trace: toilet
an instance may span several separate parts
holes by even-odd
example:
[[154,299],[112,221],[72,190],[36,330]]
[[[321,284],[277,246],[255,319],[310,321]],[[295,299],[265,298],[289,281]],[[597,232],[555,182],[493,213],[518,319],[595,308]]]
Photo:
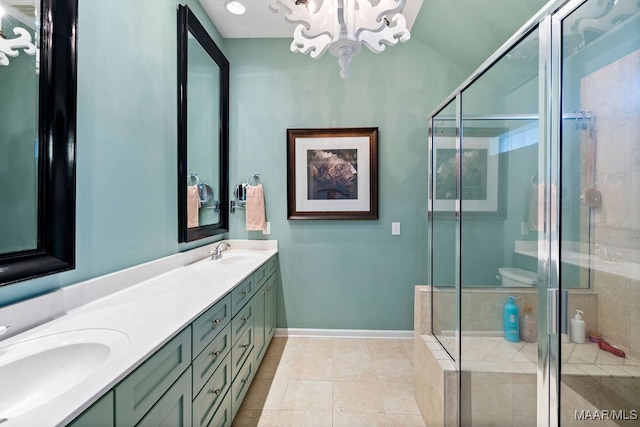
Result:
[[533,287],[537,285],[538,279],[537,273],[518,268],[508,267],[501,267],[499,270],[499,277],[501,280],[501,287]]

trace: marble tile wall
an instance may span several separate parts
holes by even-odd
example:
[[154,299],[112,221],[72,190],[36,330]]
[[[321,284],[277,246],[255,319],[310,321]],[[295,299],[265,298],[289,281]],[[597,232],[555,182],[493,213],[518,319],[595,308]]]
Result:
[[[640,71],[640,49],[632,53],[582,78],[580,84],[581,108],[592,113],[594,118],[592,132],[583,132],[582,141],[583,158],[595,162],[595,180],[602,195],[602,204],[593,209],[592,237],[593,243],[608,247],[610,252],[619,252],[625,262],[640,263],[640,81],[637,76]],[[595,271],[591,278],[591,286],[598,294],[597,326],[605,339],[636,356],[640,356],[640,281]],[[589,224],[588,209],[582,208],[581,222]],[[590,183],[593,178],[583,174],[582,179]],[[591,165],[583,165],[584,171]]]

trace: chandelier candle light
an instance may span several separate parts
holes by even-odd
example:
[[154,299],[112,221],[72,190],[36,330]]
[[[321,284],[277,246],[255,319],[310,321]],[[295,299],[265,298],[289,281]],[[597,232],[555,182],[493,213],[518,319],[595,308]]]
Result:
[[299,24],[294,31],[293,40],[290,47],[292,52],[308,53],[314,59],[321,57],[327,49],[336,57],[341,68],[340,76],[346,79],[350,73],[349,67],[353,56],[359,53],[363,44],[375,53],[382,53],[387,45],[395,45],[398,41],[407,42],[410,37],[405,18],[401,13],[404,6],[404,0],[327,0],[270,0],[270,8],[275,11],[284,10],[286,19],[290,22]]

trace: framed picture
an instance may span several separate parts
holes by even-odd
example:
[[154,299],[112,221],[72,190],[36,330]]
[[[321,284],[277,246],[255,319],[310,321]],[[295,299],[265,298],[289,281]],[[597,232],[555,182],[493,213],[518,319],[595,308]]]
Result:
[[[461,160],[462,174],[462,210],[468,212],[497,212],[499,207],[499,142],[498,138],[465,137]],[[451,137],[434,137],[433,163],[435,170],[435,176],[433,194],[434,211],[456,211],[456,188],[458,171],[455,138]]]
[[287,129],[287,165],[288,219],[363,220],[378,220],[378,128],[336,128],[334,129]]

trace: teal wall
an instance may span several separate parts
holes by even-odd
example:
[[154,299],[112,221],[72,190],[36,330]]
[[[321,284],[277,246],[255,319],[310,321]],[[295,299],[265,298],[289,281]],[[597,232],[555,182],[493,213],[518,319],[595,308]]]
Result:
[[[188,245],[178,244],[177,217],[177,6],[178,0],[110,0],[106,2],[79,0],[78,51],[77,184],[77,209],[76,270],[0,287],[0,307],[71,284],[165,256],[218,239],[212,238]],[[186,1],[224,51],[224,43],[204,12],[197,0]]]
[[[426,117],[469,73],[416,40],[389,48],[381,56],[364,51],[353,60],[351,79],[340,80],[337,60],[328,54],[318,61],[289,51],[290,40],[222,40],[207,20],[197,0],[188,1],[231,61],[231,188],[256,171],[264,180],[271,238],[279,241],[282,284],[279,300],[278,326],[297,328],[412,329],[413,286],[426,281]],[[79,28],[77,218],[77,266],[76,270],[0,288],[0,306],[219,239],[213,238],[186,245],[177,244],[176,167],[176,0],[147,0],[98,2],[79,0]],[[286,217],[286,129],[297,127],[342,127],[379,126],[379,189],[380,211],[378,221],[288,221]],[[231,216],[231,232],[225,237],[261,239],[267,236],[244,230],[244,212]],[[401,222],[402,235],[391,236],[391,221]]]
[[[271,238],[279,241],[282,286],[278,303],[278,327],[303,328],[393,329],[408,330],[413,326],[413,286],[426,281],[426,244],[427,172],[426,117],[466,75],[464,71],[417,41],[390,47],[381,56],[364,51],[352,61],[352,76],[346,80],[340,79],[337,59],[327,54],[318,60],[289,52],[290,39],[276,40],[226,40],[227,51],[231,64],[231,186],[243,181],[254,172],[260,173],[265,187],[267,218],[271,223]],[[329,128],[334,127],[379,127],[379,221],[341,221],[287,220],[286,155],[286,128]],[[244,230],[245,215],[242,211],[231,215],[231,235],[240,238],[263,238],[262,234]],[[391,236],[391,222],[401,222],[401,236]]]

